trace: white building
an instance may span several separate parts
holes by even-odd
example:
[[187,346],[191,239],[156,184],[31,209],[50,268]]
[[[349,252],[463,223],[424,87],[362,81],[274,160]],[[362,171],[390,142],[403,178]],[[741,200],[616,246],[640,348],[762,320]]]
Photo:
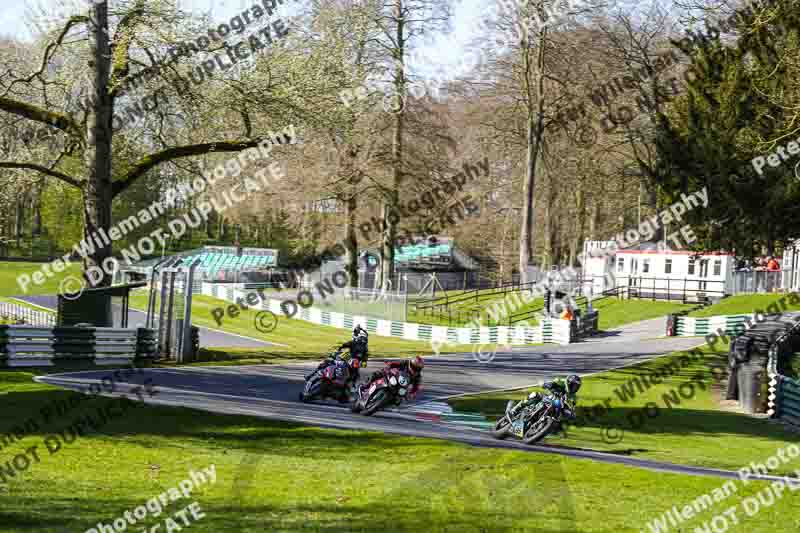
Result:
[[735,262],[734,254],[726,252],[697,252],[667,249],[663,244],[646,243],[623,250],[616,249],[614,241],[588,241],[584,243],[583,277],[585,281],[591,280],[593,294],[617,287],[628,287],[634,297],[651,297],[655,294],[659,299],[672,298],[679,299],[696,297],[699,292],[711,297],[732,293]]
[[788,290],[792,291],[796,291],[800,290],[800,240],[796,240],[792,244],[787,246],[784,252],[781,264],[781,268],[784,275],[782,282],[784,287]]

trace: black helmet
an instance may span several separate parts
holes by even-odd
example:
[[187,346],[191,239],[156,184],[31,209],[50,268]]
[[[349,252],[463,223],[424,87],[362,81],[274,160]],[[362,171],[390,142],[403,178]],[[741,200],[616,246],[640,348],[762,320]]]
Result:
[[358,324],[354,327],[353,332],[353,340],[355,340],[358,336],[361,331],[365,331],[361,328],[360,324]]
[[575,394],[580,388],[582,384],[581,378],[577,375],[571,375],[566,379],[567,389],[570,394]]

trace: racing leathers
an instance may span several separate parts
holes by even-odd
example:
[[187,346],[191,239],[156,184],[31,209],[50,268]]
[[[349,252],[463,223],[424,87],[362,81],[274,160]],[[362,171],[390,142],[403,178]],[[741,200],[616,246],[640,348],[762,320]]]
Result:
[[389,376],[391,369],[397,369],[407,373],[411,379],[411,383],[409,387],[407,397],[409,401],[413,400],[420,390],[422,381],[422,374],[421,370],[415,370],[412,366],[412,360],[405,360],[396,362],[386,362],[383,369],[374,372],[370,377],[367,383],[362,386],[362,390],[366,390],[374,381]]
[[[509,412],[509,413],[512,418],[524,408],[534,406],[542,400],[543,396],[540,393],[536,392],[529,395],[528,398],[517,403]],[[563,380],[552,380],[554,381],[545,382],[542,386],[545,390],[560,394],[565,394],[567,390]],[[571,404],[575,405],[577,398],[576,394],[567,394]],[[568,410],[564,412],[571,418],[574,418],[575,414]]]
[[[360,360],[349,357],[342,357],[342,351],[336,351],[319,364],[315,372],[332,365],[334,366],[333,382],[341,392],[340,397],[336,398],[341,402],[349,401],[350,395],[357,381],[359,374]],[[312,372],[304,378],[307,380],[314,374]]]

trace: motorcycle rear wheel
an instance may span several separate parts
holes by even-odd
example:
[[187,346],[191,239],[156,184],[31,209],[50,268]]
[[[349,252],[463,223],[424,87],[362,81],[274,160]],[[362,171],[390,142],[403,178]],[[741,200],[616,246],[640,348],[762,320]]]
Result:
[[523,442],[526,444],[534,444],[544,438],[552,430],[555,420],[547,416],[546,418],[537,420],[526,432],[523,437]]
[[378,391],[372,396],[368,398],[364,406],[363,415],[366,416],[370,416],[382,408],[387,401],[388,397],[388,392],[384,389]]
[[351,411],[354,413],[359,413],[362,409],[362,394],[361,389],[357,387],[354,394],[354,398],[350,406]]
[[493,436],[498,439],[505,439],[508,435],[511,424],[507,416],[503,416],[500,420],[498,420],[493,431]]

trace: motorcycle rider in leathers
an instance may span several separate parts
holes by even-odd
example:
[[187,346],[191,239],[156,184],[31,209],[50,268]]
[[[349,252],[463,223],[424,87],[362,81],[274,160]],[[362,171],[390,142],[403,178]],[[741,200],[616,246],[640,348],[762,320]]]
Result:
[[[369,356],[368,349],[368,333],[357,324],[353,331],[353,336],[351,341],[344,342],[338,347],[337,352],[318,365],[317,371],[331,364],[336,365],[334,381],[343,392],[337,400],[343,403],[349,401],[349,396],[357,383],[360,375],[360,367],[362,362],[366,362]],[[341,358],[341,350],[348,349],[350,354],[349,362]],[[305,379],[309,379],[310,373]]]
[[[546,390],[560,394],[567,393],[569,399],[573,406],[577,400],[576,394],[581,387],[582,381],[580,377],[576,375],[570,375],[565,381],[556,379],[556,380],[546,382],[541,386]],[[508,412],[512,418],[524,408],[536,405],[542,400],[543,396],[537,392],[533,392],[526,399],[519,402]],[[567,416],[574,417],[575,413],[569,412]]]
[[361,386],[361,392],[367,390],[372,383],[377,380],[389,376],[392,369],[397,369],[405,372],[409,375],[411,382],[407,396],[408,401],[413,401],[421,388],[422,376],[422,370],[424,367],[424,361],[422,357],[418,356],[416,358],[395,362],[386,362],[384,368],[373,373],[367,383]]

